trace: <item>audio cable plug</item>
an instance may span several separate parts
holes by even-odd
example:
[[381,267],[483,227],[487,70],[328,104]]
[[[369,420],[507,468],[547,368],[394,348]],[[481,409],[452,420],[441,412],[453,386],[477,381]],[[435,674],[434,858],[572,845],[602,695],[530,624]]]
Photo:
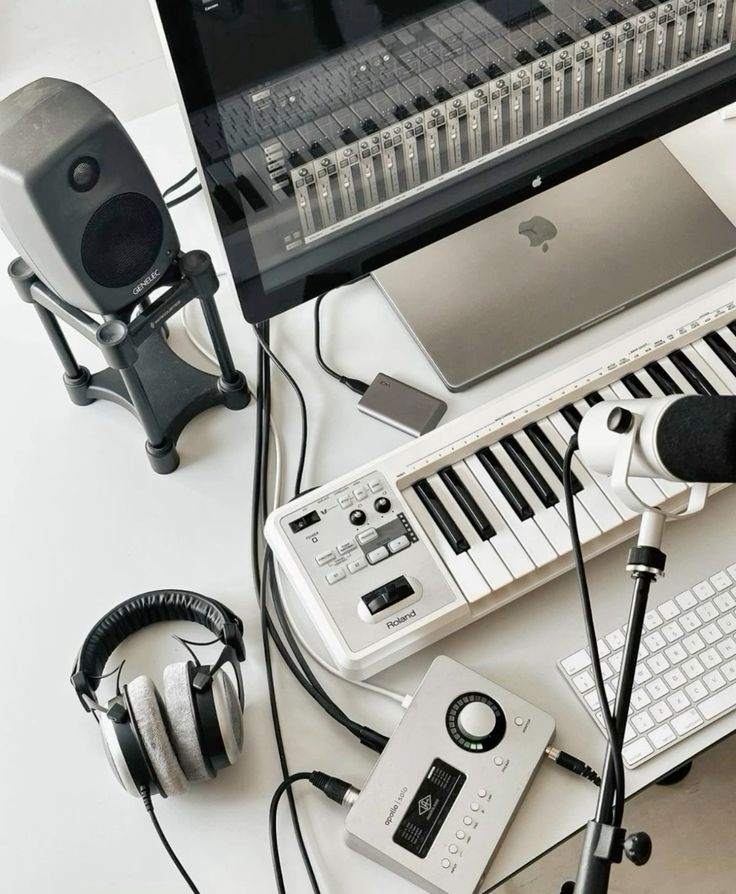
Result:
[[593,783],[595,786],[600,787],[601,783],[601,778],[590,766],[580,759],[568,753],[551,746],[548,746],[545,751],[546,756],[563,768]]

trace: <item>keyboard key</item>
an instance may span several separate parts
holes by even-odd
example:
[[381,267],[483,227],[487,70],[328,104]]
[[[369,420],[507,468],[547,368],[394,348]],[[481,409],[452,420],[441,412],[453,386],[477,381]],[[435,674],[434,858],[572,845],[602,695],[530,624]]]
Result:
[[710,692],[714,692],[720,689],[726,685],[726,681],[722,674],[717,670],[713,670],[703,676],[703,681]]
[[591,664],[591,660],[587,650],[582,649],[562,661],[561,663],[567,674],[573,676],[589,666]]
[[572,682],[576,689],[581,693],[585,693],[595,685],[593,678],[587,671],[584,671],[573,678]]
[[672,719],[671,724],[677,734],[681,736],[695,729],[703,723],[703,719],[694,707],[684,713]]
[[632,765],[637,763],[653,753],[653,749],[645,737],[643,737],[631,742],[623,747],[622,752],[623,757],[628,764]]
[[706,720],[712,719],[736,706],[736,684],[732,684],[700,703],[700,709]]
[[676,740],[676,735],[668,723],[664,723],[652,731],[648,734],[648,739],[655,749],[661,749]]
[[697,598],[693,595],[691,591],[687,590],[675,597],[675,601],[682,610],[686,611],[694,607],[698,602]]

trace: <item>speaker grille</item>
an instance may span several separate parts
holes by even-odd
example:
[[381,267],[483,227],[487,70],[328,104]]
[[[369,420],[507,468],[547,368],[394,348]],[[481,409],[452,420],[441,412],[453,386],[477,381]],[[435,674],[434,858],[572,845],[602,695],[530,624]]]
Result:
[[120,288],[130,285],[143,278],[154,263],[161,248],[163,236],[163,222],[156,204],[147,196],[137,193],[124,193],[111,198],[96,210],[88,222],[82,238],[81,255],[83,267],[92,280],[105,288]]

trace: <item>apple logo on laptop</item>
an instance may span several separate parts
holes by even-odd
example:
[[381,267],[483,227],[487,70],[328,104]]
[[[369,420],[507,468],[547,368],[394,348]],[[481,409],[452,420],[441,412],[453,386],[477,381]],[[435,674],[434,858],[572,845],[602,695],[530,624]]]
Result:
[[557,236],[558,231],[554,224],[546,218],[539,216],[535,216],[528,220],[521,222],[518,229],[519,234],[528,237],[531,247],[535,248],[541,246],[543,252],[547,252],[549,248],[549,242]]

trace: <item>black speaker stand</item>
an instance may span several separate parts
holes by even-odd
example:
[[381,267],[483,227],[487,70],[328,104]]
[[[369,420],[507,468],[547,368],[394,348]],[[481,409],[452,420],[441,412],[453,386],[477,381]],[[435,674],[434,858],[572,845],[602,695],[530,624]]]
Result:
[[[73,403],[83,407],[97,400],[109,400],[129,410],[139,420],[146,434],[146,451],[153,470],[161,474],[171,473],[180,465],[176,443],[185,426],[202,411],[220,404],[235,411],[248,406],[250,395],[245,377],[235,367],[214,299],[219,283],[209,255],[202,251],[190,251],[179,256],[166,277],[167,290],[154,300],[145,296],[115,315],[108,315],[100,322],[66,302],[45,285],[26,262],[18,257],[9,265],[8,273],[21,299],[33,305],[64,369],[64,384]],[[195,298],[199,299],[221,371],[220,378],[207,374],[185,362],[168,347],[166,321]],[[58,321],[68,324],[100,349],[108,367],[94,374],[78,364]]]

